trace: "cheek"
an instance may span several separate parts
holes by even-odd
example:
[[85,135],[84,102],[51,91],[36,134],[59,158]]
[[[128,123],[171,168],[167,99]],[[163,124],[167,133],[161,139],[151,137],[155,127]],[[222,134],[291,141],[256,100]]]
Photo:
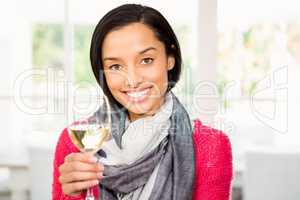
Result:
[[154,85],[155,91],[156,94],[160,93],[164,93],[167,87],[168,83],[168,79],[167,70],[161,67],[162,68],[157,68],[146,74],[146,78],[145,79],[150,82]]
[[120,90],[124,84],[124,77],[123,77],[119,74],[118,74],[109,73],[105,74],[107,84],[111,92],[114,93],[116,89],[117,90]]

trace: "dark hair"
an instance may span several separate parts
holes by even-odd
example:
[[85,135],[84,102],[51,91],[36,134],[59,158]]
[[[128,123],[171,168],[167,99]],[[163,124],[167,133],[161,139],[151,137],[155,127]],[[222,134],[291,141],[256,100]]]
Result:
[[102,45],[105,38],[108,33],[112,31],[127,25],[133,23],[139,22],[144,24],[151,28],[154,32],[157,39],[161,41],[165,45],[166,54],[174,56],[175,60],[175,65],[172,69],[168,71],[168,91],[175,86],[179,79],[181,71],[181,67],[182,61],[180,47],[178,41],[174,32],[168,22],[160,12],[150,7],[136,4],[125,4],[116,8],[115,8],[109,12],[100,20],[95,29],[92,38],[90,52],[90,60],[94,75],[98,83],[102,88],[105,94],[110,98],[112,98],[111,94],[108,88],[103,72],[103,66],[101,57],[102,53]]

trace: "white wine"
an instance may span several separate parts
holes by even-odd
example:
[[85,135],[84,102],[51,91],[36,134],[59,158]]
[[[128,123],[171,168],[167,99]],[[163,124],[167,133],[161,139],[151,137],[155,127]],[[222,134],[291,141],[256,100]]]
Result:
[[101,147],[103,143],[104,142],[108,140],[110,136],[110,132],[108,127],[97,125],[79,124],[77,125],[73,125],[69,127],[70,132],[70,136],[74,145],[84,152],[92,152],[94,153],[98,151]]

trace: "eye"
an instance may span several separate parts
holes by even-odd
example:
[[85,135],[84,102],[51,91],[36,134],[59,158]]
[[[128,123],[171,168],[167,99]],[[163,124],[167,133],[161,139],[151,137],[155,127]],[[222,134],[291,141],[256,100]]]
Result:
[[122,65],[116,64],[109,66],[109,69],[112,70],[120,70],[121,66]]
[[142,64],[151,64],[152,63],[154,59],[150,58],[145,58],[142,60]]

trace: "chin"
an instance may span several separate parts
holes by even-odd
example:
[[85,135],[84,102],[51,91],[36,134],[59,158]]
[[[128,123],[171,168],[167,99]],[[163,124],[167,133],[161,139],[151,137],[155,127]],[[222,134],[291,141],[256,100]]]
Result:
[[153,103],[154,103],[156,102],[151,102],[151,100],[147,99],[149,100],[147,100],[143,102],[138,103],[134,102],[126,102],[126,106],[125,106],[127,110],[133,113],[141,115],[146,114],[151,111],[153,107]]
[[130,106],[132,107],[127,108],[129,112],[130,111],[132,113],[140,115],[145,115],[150,112],[151,109],[150,108],[140,107],[134,106]]

